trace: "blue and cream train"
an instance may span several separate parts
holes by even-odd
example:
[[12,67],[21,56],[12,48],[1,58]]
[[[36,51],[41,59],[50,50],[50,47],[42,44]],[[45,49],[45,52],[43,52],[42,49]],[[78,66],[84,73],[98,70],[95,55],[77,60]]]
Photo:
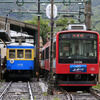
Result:
[[7,68],[6,77],[12,77],[16,76],[19,77],[23,76],[21,77],[25,77],[29,78],[32,77],[34,70],[34,46],[31,44],[26,43],[22,43],[20,46],[19,43],[13,43],[7,46]]

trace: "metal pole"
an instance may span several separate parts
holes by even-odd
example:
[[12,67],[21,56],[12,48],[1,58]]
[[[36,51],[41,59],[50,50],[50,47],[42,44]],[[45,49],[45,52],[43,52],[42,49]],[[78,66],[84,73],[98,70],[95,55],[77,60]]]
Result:
[[88,1],[90,2],[85,3],[85,23],[87,27],[87,30],[91,30],[91,0]]
[[[40,66],[39,59],[39,53],[40,49],[39,51],[40,47],[40,15],[38,15],[38,57],[37,58],[38,62],[37,65],[38,63],[37,70],[37,81],[39,81],[39,70]],[[38,0],[38,13],[40,13],[40,0]]]
[[88,9],[88,24],[89,22],[88,26],[88,30],[91,30],[91,0],[89,0]]
[[7,20],[9,15],[12,11],[11,9],[7,14],[5,20],[5,30],[7,30]]
[[51,0],[51,40],[50,53],[50,78],[48,86],[48,94],[53,95],[54,82],[53,79],[53,31],[54,23],[53,10],[54,0]]

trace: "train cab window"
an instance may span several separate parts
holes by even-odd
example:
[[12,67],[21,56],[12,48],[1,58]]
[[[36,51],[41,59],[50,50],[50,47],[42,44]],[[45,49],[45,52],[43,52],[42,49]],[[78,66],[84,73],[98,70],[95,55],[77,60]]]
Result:
[[32,58],[32,54],[31,56],[32,52],[31,50],[25,50],[25,59],[31,59]]
[[61,48],[59,48],[60,54],[61,59],[63,56],[64,58],[69,57],[70,53],[69,55],[70,48],[70,44],[68,43],[63,43],[61,46]]
[[97,56],[97,44],[96,40],[92,41],[85,41],[83,50],[84,52],[84,56],[88,58],[96,58]]
[[75,63],[73,62],[78,60],[81,61],[83,63],[97,63],[97,40],[93,39],[76,39],[70,40],[64,39],[60,39],[59,42],[59,62],[62,63]]
[[23,59],[24,58],[23,54],[23,50],[17,50],[17,58],[19,59]]
[[9,50],[9,59],[15,59],[15,50]]

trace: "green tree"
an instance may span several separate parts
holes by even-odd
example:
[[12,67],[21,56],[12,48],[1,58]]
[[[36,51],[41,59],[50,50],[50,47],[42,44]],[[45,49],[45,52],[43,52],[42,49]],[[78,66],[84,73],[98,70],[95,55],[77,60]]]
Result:
[[[40,18],[40,37],[41,35],[43,42],[43,46],[47,41],[47,37],[46,35],[49,31],[50,33],[50,26],[49,28],[48,23],[50,23],[50,21],[46,19],[43,19],[41,16]],[[35,17],[33,19],[29,21],[25,21],[25,22],[38,26],[38,19],[39,18]]]
[[55,21],[57,27],[56,30],[61,29],[59,30],[63,30],[66,29],[66,28],[70,22],[70,24],[74,23],[74,20],[73,19],[63,18],[59,18],[59,19]]
[[[46,33],[50,33],[50,29],[51,29],[48,25],[50,22],[50,20],[44,19],[41,17],[40,18],[40,36],[41,36],[43,41],[43,45],[47,42],[47,38],[48,34]],[[54,27],[54,32],[57,32],[61,30],[66,28],[68,24],[69,20],[66,18],[59,18],[59,19],[55,21],[56,25],[55,29]],[[38,26],[38,19],[39,18],[35,17],[33,19],[29,21],[25,21],[25,22]],[[72,19],[70,19],[70,23],[74,23],[74,20]]]

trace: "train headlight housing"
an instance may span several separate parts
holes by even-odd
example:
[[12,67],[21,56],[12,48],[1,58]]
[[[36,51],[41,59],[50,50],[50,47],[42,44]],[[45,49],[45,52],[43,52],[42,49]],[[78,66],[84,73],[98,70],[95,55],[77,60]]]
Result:
[[75,74],[75,79],[81,79],[81,75],[79,74]]
[[14,63],[14,59],[10,59],[10,63],[13,64]]
[[91,76],[94,76],[94,74],[91,74]]

